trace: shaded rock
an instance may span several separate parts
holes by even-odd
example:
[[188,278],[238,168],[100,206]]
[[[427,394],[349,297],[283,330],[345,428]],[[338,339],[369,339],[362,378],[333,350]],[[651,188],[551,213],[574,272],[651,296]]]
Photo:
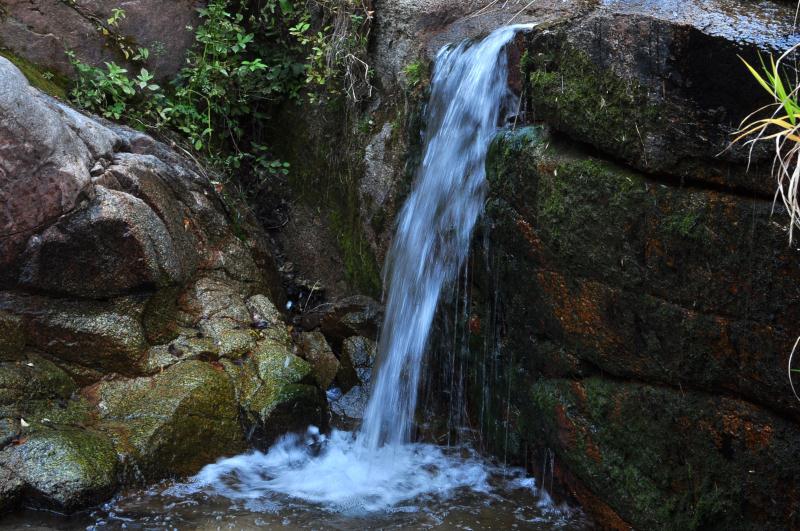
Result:
[[32,353],[27,353],[22,361],[14,362],[0,362],[0,416],[10,416],[21,411],[25,403],[37,399],[58,398],[67,399],[77,388],[75,382],[62,370],[51,362]]
[[368,297],[359,295],[339,300],[317,311],[302,315],[304,329],[311,330],[320,325],[322,331],[335,348],[339,348],[346,337],[359,335],[371,338],[376,337],[382,316],[382,308],[379,303]]
[[[550,131],[562,127],[553,117],[553,127],[532,127],[501,134],[491,148],[487,164],[487,221],[474,247],[486,267],[471,272],[471,316],[464,326],[473,365],[464,381],[472,412],[480,412],[479,428],[486,446],[514,461],[532,463],[535,470],[556,454],[556,474],[578,500],[636,528],[696,529],[717,526],[741,529],[790,528],[797,525],[794,509],[799,503],[791,486],[774,500],[760,494],[794,482],[778,470],[795,443],[799,410],[784,372],[796,335],[798,284],[798,251],[786,246],[785,212],[772,212],[772,202],[733,192],[735,186],[684,186],[669,173],[656,178],[604,158],[603,153]],[[498,361],[509,370],[496,371]]]
[[58,294],[97,298],[120,295],[131,291],[163,287],[180,282],[183,277],[183,269],[169,233],[160,218],[141,200],[131,195],[97,186],[95,199],[86,208],[66,218],[29,240],[24,256],[20,280],[21,285]]
[[89,301],[74,301],[0,292],[0,309],[22,317],[29,345],[69,362],[91,369],[135,375],[139,369],[147,347],[140,319],[142,307],[136,300],[122,299],[111,302]]
[[354,336],[344,340],[342,347],[342,356],[349,359],[353,367],[358,368],[372,368],[374,364],[377,354],[377,344],[373,341],[367,338],[360,336]]
[[112,495],[117,486],[117,476],[119,465],[114,447],[109,438],[100,433],[76,428],[63,428],[55,429],[41,428],[26,434],[26,439],[22,444],[9,446],[0,452],[0,478],[3,485],[0,489],[0,506],[4,500],[10,505],[24,492],[28,504],[68,512],[102,502]]
[[105,381],[83,391],[90,400],[97,405],[103,428],[114,437],[116,449],[129,460],[129,465],[149,480],[174,475],[189,475],[195,473],[204,465],[222,456],[235,454],[243,449],[244,442],[239,421],[233,385],[223,370],[208,363],[191,360],[175,364],[154,377]]
[[360,383],[369,384],[371,378],[371,374],[375,359],[377,346],[375,342],[361,336],[352,336],[343,341],[339,358],[341,366],[337,377],[337,381],[343,392],[347,393],[351,388],[360,384]]
[[173,287],[160,290],[147,300],[142,315],[142,323],[146,339],[151,344],[167,343],[175,339],[180,332],[180,325],[178,321],[178,303],[179,287]]
[[[588,155],[550,137],[541,129],[529,129],[500,137],[490,156],[488,179],[492,188],[488,211],[495,221],[492,236],[508,308],[507,326],[514,331],[513,349],[538,352],[532,359],[536,367],[551,374],[581,373],[581,361],[620,377],[687,385],[730,393],[777,408],[800,411],[784,374],[775,367],[785,367],[795,339],[797,308],[785,302],[800,297],[798,252],[786,247],[786,234],[772,215],[772,203],[719,192],[679,188],[651,183],[641,174]],[[550,348],[554,343],[566,346],[564,350]],[[532,348],[528,337],[540,338]]]
[[7,511],[12,509],[19,503],[24,487],[24,482],[14,470],[5,466],[0,466],[0,511]]
[[24,328],[22,319],[18,316],[5,311],[0,310],[0,361],[8,361],[21,359],[25,344]]
[[791,456],[796,450],[798,428],[795,424],[745,402],[697,392],[591,378],[577,382],[561,380],[541,381],[525,390],[525,397],[520,403],[527,418],[537,419],[528,427],[542,436],[574,474],[596,492],[625,520],[640,528],[700,529],[717,526],[739,529],[791,528],[798,525],[796,509],[800,503],[794,493],[800,470]]
[[353,388],[336,400],[330,402],[331,412],[335,415],[342,417],[346,420],[355,420],[359,421],[363,419],[365,410],[368,403],[370,391],[369,386],[354,386]]
[[[770,101],[742,65],[739,56],[759,65],[757,52],[780,55],[796,40],[793,6],[776,2],[664,2],[642,7],[641,2],[608,1],[588,16],[577,18],[539,32],[532,32],[527,50],[531,119],[545,121],[580,142],[585,142],[638,169],[657,174],[667,173],[688,179],[747,190],[771,196],[773,184],[769,176],[772,157],[766,147],[756,146],[751,173],[744,168],[749,154],[747,145],[725,150],[741,120]],[[573,113],[578,103],[586,112]],[[742,19],[748,20],[747,28],[742,28]]]
[[327,389],[332,383],[340,369],[340,365],[339,361],[333,353],[323,334],[319,332],[302,333],[298,341],[301,356],[311,364],[314,378],[318,385],[323,389]]

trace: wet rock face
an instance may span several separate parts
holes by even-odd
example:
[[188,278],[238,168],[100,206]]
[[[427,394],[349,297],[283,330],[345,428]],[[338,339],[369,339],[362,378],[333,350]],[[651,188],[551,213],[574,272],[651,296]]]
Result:
[[[760,106],[761,90],[735,55],[781,49],[795,15],[772,17],[793,6],[768,2],[622,2],[603,2],[588,15],[539,29],[528,36],[522,63],[527,107],[525,118],[540,125],[499,134],[489,153],[487,219],[475,241],[476,268],[472,273],[472,311],[463,324],[473,358],[464,375],[474,420],[490,448],[539,468],[555,453],[555,476],[602,524],[613,529],[797,528],[796,469],[791,457],[800,439],[800,409],[787,380],[788,359],[797,336],[798,251],[788,246],[785,211],[773,208],[766,153],[755,150],[752,172],[746,173],[746,154],[739,150],[723,151],[740,119]],[[733,30],[730,21],[740,14],[765,31]]]
[[[637,527],[702,528],[717,520],[753,528],[794,526],[792,513],[779,511],[760,492],[775,490],[787,479],[778,470],[800,434],[800,410],[785,376],[788,358],[796,337],[796,312],[798,252],[786,246],[786,233],[770,201],[651,180],[647,175],[615,164],[536,127],[500,135],[493,145],[488,166],[491,193],[487,205],[489,246],[489,274],[476,274],[476,310],[468,325],[477,345],[494,344],[502,363],[516,368],[487,383],[489,389],[514,389],[509,399],[496,392],[481,430],[497,450],[536,460],[536,448],[553,448],[564,469],[565,482],[577,497],[593,493],[617,516]],[[788,492],[777,505],[796,508],[800,501]],[[472,397],[480,404],[480,389],[472,389]],[[482,360],[482,348],[475,350],[479,368]],[[612,489],[604,478],[617,478]],[[749,493],[742,504],[742,487]]]
[[[196,10],[205,2],[188,0],[136,0],[119,3],[94,0],[84,0],[76,2],[55,2],[44,0],[5,0],[0,21],[0,46],[7,48],[14,54],[49,71],[68,77],[74,72],[64,51],[73,49],[80,60],[99,66],[104,61],[124,62],[124,57],[114,41],[114,36],[104,36],[103,29],[111,30],[119,38],[149,49],[151,54],[147,67],[161,76],[170,77],[182,67],[185,53],[194,41],[194,35],[186,26],[196,27],[199,20]],[[110,28],[106,21],[111,16],[113,8],[124,8],[126,17],[119,21],[119,28]]]
[[203,171],[165,146],[140,133],[84,116],[29,87],[18,70],[0,57],[0,355],[0,510],[12,509],[21,504],[70,512],[102,502],[127,483],[191,474],[215,459],[243,451],[249,442],[267,444],[289,430],[304,431],[309,424],[327,427],[328,406],[308,363],[294,354],[295,347],[288,327],[270,299],[267,278],[276,278],[259,228],[244,215],[235,226]]
[[[755,149],[752,171],[744,171],[749,151],[744,145],[728,149],[732,134],[747,115],[772,102],[745,70],[739,56],[759,65],[758,52],[781,55],[795,39],[793,6],[763,1],[754,5],[743,2],[668,2],[652,9],[642,7],[639,2],[609,1],[587,16],[530,34],[524,65],[529,84],[529,120],[544,120],[579,142],[588,143],[611,156],[648,173],[666,173],[689,180],[770,195],[773,187],[769,174],[771,159],[768,149]],[[749,27],[741,28],[741,19],[748,19]],[[584,112],[574,112],[577,104]]]

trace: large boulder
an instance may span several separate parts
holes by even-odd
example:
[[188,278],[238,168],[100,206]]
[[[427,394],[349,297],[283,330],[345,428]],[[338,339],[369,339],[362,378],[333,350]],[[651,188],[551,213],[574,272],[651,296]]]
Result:
[[62,427],[56,428],[40,427],[27,434],[17,443],[0,452],[0,507],[10,507],[24,496],[26,504],[68,512],[100,503],[112,495],[118,485],[118,473],[120,466],[115,449],[110,439],[102,433],[78,427]]
[[264,280],[277,277],[264,243],[267,238],[244,209],[232,221],[233,204],[222,202],[205,171],[168,147],[139,132],[83,115],[31,88],[13,65],[0,57],[0,347],[0,510],[24,504],[69,512],[102,502],[124,483],[191,474],[209,462],[244,450],[247,434],[271,440],[291,429],[305,429],[309,423],[325,427],[328,414],[323,392],[315,385],[309,364],[293,354],[291,334],[265,292],[281,288]]
[[[175,0],[135,0],[122,3],[97,0],[84,0],[73,2],[60,2],[56,0],[6,0],[0,15],[0,48],[4,48],[42,69],[63,76],[70,76],[73,70],[65,53],[68,49],[74,51],[80,60],[100,66],[104,61],[125,62],[125,57],[118,43],[149,48],[151,53],[147,68],[163,76],[171,76],[183,66],[185,53],[194,41],[193,32],[188,28],[197,26],[200,18],[196,10],[206,2]],[[122,8],[126,14],[117,27],[110,26],[107,21],[115,8]]]
[[186,475],[195,473],[204,465],[221,456],[232,455],[245,449],[243,435],[238,419],[238,409],[233,385],[222,367],[195,360],[190,360],[175,364],[155,376],[105,381],[82,391],[98,409],[102,428],[112,434],[118,452],[123,456],[131,470],[147,478],[159,478],[172,475]]
[[[560,464],[559,475],[573,495],[595,508],[606,524],[626,522],[637,528],[698,529],[715,522],[741,529],[792,528],[799,501],[785,485],[788,478],[778,471],[800,439],[800,410],[787,377],[787,367],[797,333],[798,251],[787,246],[784,213],[770,202],[721,189],[686,188],[666,179],[659,182],[538,126],[499,135],[489,156],[488,241],[486,271],[474,272],[472,310],[467,325],[474,365],[466,386],[487,444],[507,456],[535,463],[547,459],[544,448],[554,451]],[[749,493],[786,492],[779,500]],[[498,356],[486,357],[484,345],[496,345]],[[481,374],[493,375],[488,388],[482,381]],[[494,363],[510,369],[496,372]]]
[[[752,152],[745,146],[728,146],[742,119],[772,101],[749,74],[739,58],[744,56],[751,64],[760,65],[759,53],[780,55],[797,41],[793,5],[776,1],[763,3],[708,1],[668,2],[644,6],[639,2],[620,0],[607,2],[587,16],[577,18],[530,33],[523,67],[528,77],[528,110],[531,120],[544,120],[577,141],[587,143],[642,171],[693,183],[721,186],[771,196],[773,187],[769,174],[772,160],[768,150],[758,148]],[[746,163],[750,155],[754,158],[748,173]]]

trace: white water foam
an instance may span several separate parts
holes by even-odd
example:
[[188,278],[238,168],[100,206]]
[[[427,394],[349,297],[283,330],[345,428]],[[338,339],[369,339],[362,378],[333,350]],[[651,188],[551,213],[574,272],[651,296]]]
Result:
[[404,503],[427,496],[447,499],[460,488],[481,492],[489,492],[487,469],[483,460],[466,449],[454,455],[435,445],[416,443],[384,446],[376,450],[365,448],[352,433],[334,430],[328,439],[312,430],[305,438],[292,434],[285,436],[266,453],[256,451],[220,461],[206,467],[187,484],[172,487],[170,494],[186,495],[198,492],[205,492],[244,502],[247,509],[256,510],[271,506],[272,500],[280,504],[282,495],[321,505],[332,511],[350,514],[359,514],[396,509]]

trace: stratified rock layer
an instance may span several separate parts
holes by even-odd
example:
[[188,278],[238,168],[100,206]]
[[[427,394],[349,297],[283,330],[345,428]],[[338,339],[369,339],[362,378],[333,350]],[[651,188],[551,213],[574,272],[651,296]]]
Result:
[[204,464],[245,450],[248,440],[265,444],[289,430],[305,430],[309,424],[326,427],[328,412],[323,391],[316,386],[307,363],[294,354],[290,331],[268,297],[271,260],[262,245],[264,236],[244,214],[235,227],[228,214],[233,205],[223,205],[203,170],[142,133],[87,117],[29,87],[23,75],[9,62],[0,57],[0,472],[0,510],[12,509],[20,504],[69,512],[103,502],[125,483],[196,473]]

